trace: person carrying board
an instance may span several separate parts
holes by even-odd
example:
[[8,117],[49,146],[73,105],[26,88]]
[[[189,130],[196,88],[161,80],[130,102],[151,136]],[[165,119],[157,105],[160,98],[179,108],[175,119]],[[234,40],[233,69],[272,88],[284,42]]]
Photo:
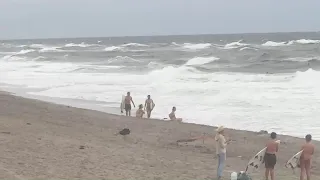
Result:
[[309,133],[305,138],[306,142],[302,147],[301,150],[303,151],[300,157],[300,165],[301,171],[300,176],[300,180],[304,180],[304,174],[306,174],[307,178],[307,180],[310,180],[311,174],[310,175],[311,163],[312,155],[313,155],[315,150],[315,146],[311,143],[312,137]]
[[279,142],[276,141],[277,135],[275,132],[272,132],[271,135],[271,139],[267,141],[266,146],[267,147],[266,152],[264,157],[265,167],[266,168],[265,173],[265,179],[268,180],[270,174],[271,180],[274,180],[274,168],[276,164],[277,161],[276,154],[278,152],[279,146]]

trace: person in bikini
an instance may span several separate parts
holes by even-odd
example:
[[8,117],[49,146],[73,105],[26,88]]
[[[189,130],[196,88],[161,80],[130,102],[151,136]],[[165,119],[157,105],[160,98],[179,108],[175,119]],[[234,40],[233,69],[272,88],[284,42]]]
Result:
[[278,151],[279,146],[279,142],[276,141],[277,135],[275,132],[272,132],[271,135],[271,139],[267,141],[266,146],[267,147],[266,152],[264,157],[265,169],[266,167],[265,174],[265,179],[268,180],[270,174],[271,180],[274,180],[274,168],[276,164],[277,161],[276,154]]
[[147,117],[150,118],[152,110],[154,109],[155,105],[153,101],[154,100],[152,100],[150,95],[148,95],[146,100],[145,103],[145,109],[147,112]]
[[303,150],[303,151],[300,157],[300,165],[301,171],[300,176],[300,180],[304,180],[304,174],[306,174],[307,178],[307,180],[310,180],[311,176],[310,175],[311,163],[312,155],[313,155],[315,150],[315,146],[311,143],[312,137],[309,133],[305,138],[306,142],[302,147],[301,150]]
[[173,107],[172,110],[172,111],[169,115],[170,120],[175,121],[182,122],[182,118],[176,118],[175,114],[176,108],[177,107]]
[[130,97],[130,92],[127,92],[127,96],[125,98],[125,106],[126,116],[131,116],[131,101],[132,103],[135,108],[135,105],[133,101],[131,95]]
[[145,113],[143,109],[143,105],[141,104],[140,103],[139,108],[136,112],[136,117],[141,118],[142,118]]

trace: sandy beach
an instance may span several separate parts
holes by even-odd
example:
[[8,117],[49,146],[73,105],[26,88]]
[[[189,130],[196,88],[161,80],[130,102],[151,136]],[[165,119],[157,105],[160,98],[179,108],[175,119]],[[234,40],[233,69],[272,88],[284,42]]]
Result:
[[[140,119],[114,115],[101,112],[64,106],[15,96],[1,91],[0,96],[0,152],[1,156],[0,165],[0,179],[140,179],[154,179],[158,180],[177,179],[185,180],[190,179],[215,179],[216,173],[215,144],[210,140],[201,141],[191,144],[176,144],[177,140],[186,139],[203,135],[214,136],[214,127],[149,119]],[[263,147],[269,135],[254,132],[226,129],[227,136],[232,140],[228,148],[227,159],[224,179],[229,179],[230,172],[244,170],[249,159]],[[294,175],[291,169],[284,168],[285,161],[299,150],[304,140],[288,136],[279,136],[281,143],[276,170],[277,180],[291,180],[298,179],[299,169]],[[320,179],[320,160],[318,151],[315,152],[312,171],[314,179]],[[124,128],[130,128],[131,134],[125,139],[115,133]],[[263,168],[260,171],[252,174],[253,180],[263,179]],[[320,149],[320,143],[315,141],[316,149]]]

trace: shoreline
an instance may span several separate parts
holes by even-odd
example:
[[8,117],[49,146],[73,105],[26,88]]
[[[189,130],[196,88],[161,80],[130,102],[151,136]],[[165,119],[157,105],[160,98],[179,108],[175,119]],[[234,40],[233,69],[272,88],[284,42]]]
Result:
[[[1,141],[0,152],[3,156],[0,162],[0,179],[33,179],[37,178],[78,179],[154,179],[162,180],[169,179],[215,179],[216,173],[215,145],[213,141],[207,140],[184,144],[177,144],[178,140],[205,135],[215,136],[215,128],[211,126],[150,119],[141,119],[110,114],[93,110],[78,108],[16,96],[6,92],[0,92],[0,143]],[[227,151],[227,162],[224,174],[225,179],[229,178],[230,172],[243,170],[251,157],[263,147],[270,135],[254,132],[230,129],[226,129],[227,136],[232,140]],[[283,135],[278,135],[281,142],[278,162],[276,166],[276,178],[283,180],[298,179],[298,172],[295,176],[290,169],[284,168],[284,164],[291,156],[297,152],[304,141],[300,138]],[[320,177],[319,154],[316,150],[312,172],[315,179]],[[132,132],[126,139],[115,135],[122,128],[129,128]],[[254,179],[262,176],[263,168],[259,172],[251,174]],[[314,141],[316,148],[320,148],[320,142]]]
[[[0,86],[0,92],[3,92],[11,95],[28,99],[35,100],[42,102],[65,106],[69,107],[82,109],[91,110],[108,114],[120,116],[124,116],[125,118],[125,113],[120,113],[120,109],[118,108],[112,107],[100,106],[99,103],[95,103],[90,101],[85,100],[73,99],[50,97],[35,95],[30,94],[23,92],[19,88],[12,86],[8,86],[5,88]],[[258,132],[262,131],[273,132],[267,129],[258,129],[255,131],[256,130],[237,128],[229,127],[228,129],[243,131],[252,132]],[[183,123],[187,124],[191,124],[207,126],[212,127],[218,127],[214,125],[203,124],[191,122],[188,122],[184,121]],[[277,134],[287,136],[299,138],[304,138],[304,136],[301,136],[284,133],[278,133],[277,131]],[[166,119],[160,118],[150,118],[153,120],[167,121]],[[132,118],[135,118],[135,110],[137,109],[132,109]],[[320,138],[315,140],[320,141]]]

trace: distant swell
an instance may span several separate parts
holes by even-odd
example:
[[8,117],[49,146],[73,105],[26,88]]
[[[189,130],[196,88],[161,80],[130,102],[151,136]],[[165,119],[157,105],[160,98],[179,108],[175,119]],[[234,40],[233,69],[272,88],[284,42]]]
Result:
[[319,44],[320,42],[320,40],[303,39],[302,39],[298,40],[293,40],[285,42],[280,42],[268,41],[262,44],[262,46],[276,47],[279,46],[288,46],[296,44]]
[[184,43],[183,46],[183,48],[187,49],[194,50],[206,49],[212,46],[210,43],[202,43],[198,44]]
[[268,41],[262,44],[262,46],[276,47],[277,46],[285,46],[293,44],[292,42],[278,42]]
[[233,49],[242,47],[247,46],[248,46],[248,44],[242,43],[240,42],[242,41],[236,41],[238,42],[234,42],[226,44],[223,48],[224,49]]
[[147,47],[149,46],[145,44],[133,43],[127,43],[129,44],[120,45],[123,47],[131,47],[129,46],[134,47],[136,46],[137,47]]
[[118,51],[122,49],[121,47],[115,46],[109,46],[111,47],[107,47],[103,50],[106,51],[110,51],[108,52],[114,51]]
[[207,64],[214,61],[218,60],[221,58],[213,57],[196,57],[191,59],[184,65],[202,65]]
[[83,42],[79,44],[70,43],[65,45],[65,47],[83,47],[83,48],[92,46],[96,46],[98,45],[91,44],[87,44]]

